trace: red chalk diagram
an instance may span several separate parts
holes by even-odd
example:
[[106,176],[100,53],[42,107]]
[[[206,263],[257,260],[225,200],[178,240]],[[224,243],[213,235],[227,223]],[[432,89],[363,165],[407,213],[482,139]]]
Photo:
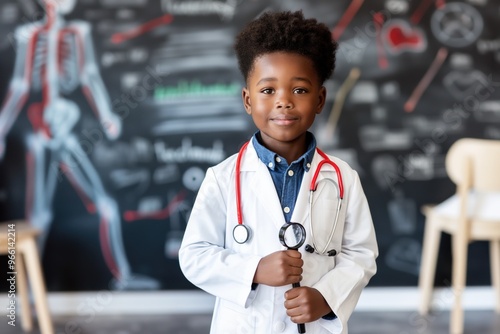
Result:
[[111,38],[112,43],[117,44],[123,43],[125,41],[136,38],[162,25],[170,24],[173,20],[173,16],[170,14],[166,14],[162,16],[151,20],[127,31],[113,34]]
[[383,33],[385,47],[393,54],[400,54],[404,52],[422,52],[426,50],[428,45],[425,35],[422,29],[416,26],[411,26],[407,21],[399,20],[393,20],[384,26]]

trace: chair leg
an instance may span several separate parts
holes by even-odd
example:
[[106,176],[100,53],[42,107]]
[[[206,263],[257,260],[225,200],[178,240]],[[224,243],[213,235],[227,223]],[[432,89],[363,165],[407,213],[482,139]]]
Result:
[[464,313],[462,305],[462,295],[465,288],[466,282],[467,257],[468,247],[468,241],[465,235],[461,233],[458,233],[452,236],[452,254],[453,258],[452,263],[452,287],[454,295],[454,303],[451,310],[450,319],[450,334],[462,334],[464,326]]
[[490,261],[492,286],[493,286],[495,292],[494,294],[496,302],[496,312],[500,314],[500,240],[491,240],[490,243]]
[[18,254],[16,267],[17,275],[17,279],[16,284],[21,303],[21,326],[24,331],[31,331],[33,328],[33,324],[31,311],[31,307],[29,299],[29,292],[24,264],[23,254]]
[[44,280],[40,266],[40,260],[35,240],[33,239],[26,239],[21,244],[17,245],[23,249],[25,258],[28,275],[32,289],[34,294],[36,311],[37,311],[38,319],[41,331],[42,334],[54,334],[53,326],[49,311]]
[[421,299],[419,309],[420,314],[424,315],[429,312],[435,277],[436,266],[441,235],[441,231],[435,227],[428,218],[425,228],[421,262],[421,268],[419,278],[419,287],[421,295]]

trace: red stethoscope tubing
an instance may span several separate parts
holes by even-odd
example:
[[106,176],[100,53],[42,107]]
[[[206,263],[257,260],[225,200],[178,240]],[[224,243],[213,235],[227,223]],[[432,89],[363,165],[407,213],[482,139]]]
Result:
[[[336,171],[339,190],[339,194],[340,200],[343,200],[344,195],[344,191],[343,182],[341,174],[340,169],[337,164],[332,161],[324,152],[317,148],[316,149],[319,154],[320,154],[323,159],[318,165],[311,181],[310,187],[310,191],[316,191],[317,186],[316,182],[321,169],[324,164],[328,164],[332,166]],[[244,152],[249,144],[249,140],[243,144],[240,150],[237,157],[235,171],[235,182],[236,194],[237,214],[238,224],[241,225],[243,224],[242,212],[241,207],[241,195],[240,172],[241,160]]]
[[238,224],[240,225],[244,224],[243,223],[241,208],[241,197],[240,176],[240,169],[241,161],[243,154],[249,143],[249,141],[247,141],[241,148],[238,154],[236,164],[235,176],[236,196],[237,210],[237,214]]
[[317,167],[314,175],[312,179],[310,187],[310,191],[316,191],[317,186],[316,182],[318,176],[321,169],[324,164],[328,164],[332,166],[335,170],[336,172],[339,189],[339,196],[342,201],[344,196],[344,191],[343,182],[341,174],[340,169],[337,164],[332,161],[325,153],[318,148],[316,148],[317,152],[323,157],[323,160],[319,163]]

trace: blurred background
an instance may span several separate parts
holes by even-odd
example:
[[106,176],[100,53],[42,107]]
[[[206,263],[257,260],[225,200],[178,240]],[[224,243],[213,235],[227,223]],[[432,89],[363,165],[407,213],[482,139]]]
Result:
[[[421,205],[442,202],[456,191],[445,170],[445,156],[452,143],[463,137],[500,139],[500,2],[491,0],[444,1],[435,0],[320,0],[121,0],[1,0],[0,11],[0,221],[25,218],[42,231],[38,239],[42,267],[51,310],[56,314],[86,314],[86,300],[94,300],[94,314],[132,313],[139,308],[150,313],[210,313],[212,300],[183,278],[176,256],[191,208],[206,169],[233,154],[256,131],[241,102],[242,79],[232,47],[235,35],[247,23],[267,10],[297,10],[326,24],[339,44],[334,75],[326,82],[327,104],[313,127],[320,148],[347,161],[359,174],[371,208],[379,245],[378,271],[360,300],[360,308],[417,309],[417,292],[424,226]],[[490,277],[488,243],[478,242],[470,245],[467,283],[476,293],[465,306],[493,309]],[[446,290],[451,280],[451,239],[444,234],[440,247],[435,283]],[[0,271],[1,301],[7,303],[8,269]],[[7,268],[7,256],[0,256],[1,268]],[[409,329],[413,320],[405,318]]]

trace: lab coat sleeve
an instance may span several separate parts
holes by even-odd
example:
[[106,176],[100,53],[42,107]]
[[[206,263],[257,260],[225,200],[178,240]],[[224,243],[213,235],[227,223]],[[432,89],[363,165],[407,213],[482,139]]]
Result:
[[179,262],[184,275],[190,282],[209,293],[215,296],[232,302],[243,307],[249,307],[257,291],[251,289],[253,279],[256,269],[261,257],[251,254],[238,253],[225,247],[227,198],[225,198],[228,180],[217,180],[214,170],[209,168],[198,193],[187,225],[179,253]]
[[[376,272],[376,258],[378,254],[378,250],[374,228],[368,204],[357,173],[352,170],[352,186],[349,193],[342,245],[342,250],[336,257],[336,266],[320,279],[314,286],[323,296],[340,321],[343,327],[347,328],[347,322],[357,303],[363,289],[368,283],[370,279]],[[319,319],[325,326],[330,327],[329,320]]]

